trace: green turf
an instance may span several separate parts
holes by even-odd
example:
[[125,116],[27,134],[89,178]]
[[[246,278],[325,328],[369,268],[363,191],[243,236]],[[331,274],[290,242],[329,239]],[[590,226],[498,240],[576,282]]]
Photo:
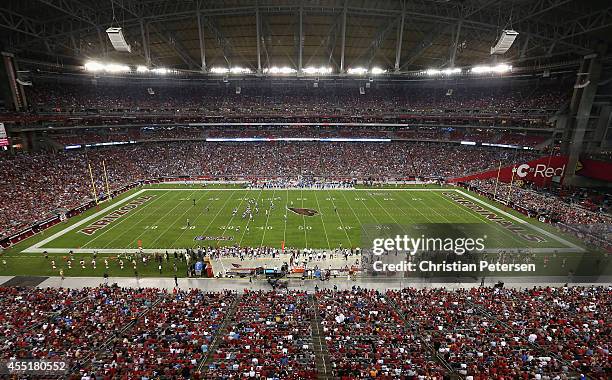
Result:
[[[239,187],[223,190],[218,187],[191,186],[182,184],[173,186],[159,185],[135,189],[110,202],[48,230],[8,250],[1,256],[7,263],[0,268],[0,274],[57,275],[59,267],[65,268],[65,275],[80,276],[96,276],[104,273],[103,258],[115,257],[125,248],[137,248],[140,240],[144,249],[174,250],[201,245],[280,246],[284,240],[286,247],[324,249],[361,246],[361,226],[373,224],[382,225],[388,224],[405,225],[440,223],[452,224],[463,223],[479,225],[497,231],[487,244],[488,248],[505,247],[554,249],[564,247],[563,243],[545,236],[545,243],[536,243],[523,240],[447,197],[440,190],[408,188],[397,191],[385,188],[376,188],[360,190],[246,190]],[[52,254],[49,259],[44,259],[41,253],[22,252],[33,245],[101,211],[100,215],[40,246],[44,249],[112,249],[116,252],[100,253],[96,270],[89,265],[84,270],[75,265],[68,271],[65,265],[65,253]],[[120,206],[115,204],[128,197],[138,197],[143,195],[153,195],[152,199],[136,208],[89,236],[78,231],[111,213]],[[108,273],[117,276],[132,276],[134,271],[127,262],[123,271],[117,268],[116,260],[112,260]],[[259,211],[252,220],[241,216],[250,200],[257,200]],[[141,266],[139,262],[139,274],[145,276],[159,276],[156,265]],[[576,240],[561,234],[553,228],[530,219],[530,224],[547,230],[575,243]],[[304,216],[287,210],[288,207],[313,209],[318,213],[313,216]],[[174,275],[171,261],[163,264],[162,276]],[[194,240],[198,235],[213,238],[225,237],[230,240]],[[77,263],[82,256],[90,263],[91,253],[76,254]],[[179,261],[177,275],[185,275],[184,264]],[[58,269],[52,270],[49,263],[50,259],[56,259]],[[503,210],[524,219],[519,213]],[[578,255],[562,254],[572,259]],[[535,230],[529,230],[534,234],[544,236]],[[185,226],[188,218],[191,226]],[[234,216],[232,209],[239,210]],[[498,204],[493,207],[504,208]]]
[[[438,191],[389,191],[376,189],[364,191],[319,190],[238,190],[216,191],[194,188],[189,190],[165,189],[148,190],[142,194],[154,196],[152,199],[89,236],[79,231],[113,210],[45,244],[42,248],[121,249],[126,248],[138,248],[140,241],[144,249],[174,249],[207,245],[227,245],[280,247],[284,240],[286,247],[325,249],[360,246],[361,226],[371,224],[397,224],[402,225],[440,223],[477,223],[503,232],[503,229],[485,221],[483,217],[456,203]],[[509,234],[498,234],[489,246],[493,248],[514,247],[533,247],[562,248],[563,243],[550,239],[543,243],[530,242]],[[259,210],[252,219],[241,217],[250,200],[257,202]],[[313,216],[305,216],[286,210],[290,207],[314,209],[319,213]],[[202,241],[194,240],[198,236],[211,237],[211,240]],[[224,236],[230,240],[213,240]]]

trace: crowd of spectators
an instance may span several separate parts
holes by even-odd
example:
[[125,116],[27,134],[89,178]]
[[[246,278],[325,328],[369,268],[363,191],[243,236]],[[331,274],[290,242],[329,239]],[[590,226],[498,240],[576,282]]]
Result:
[[187,126],[128,128],[103,128],[79,129],[50,133],[46,133],[47,138],[63,146],[79,144],[92,144],[114,142],[148,141],[201,140],[209,138],[375,138],[398,139],[425,141],[431,140],[438,141],[470,141],[534,147],[546,141],[550,136],[533,134],[519,134],[497,129],[466,128],[412,127],[370,127],[348,126],[344,127],[334,126],[259,126],[185,127]]
[[316,293],[326,345],[330,355],[333,376],[340,379],[387,378],[420,378],[441,379],[447,371],[430,350],[427,343],[406,323],[395,308],[388,302],[384,294],[373,290],[335,291],[327,290]]
[[488,114],[504,114],[532,112],[548,114],[557,110],[570,94],[557,84],[541,85],[462,87],[449,89],[445,87],[410,86],[394,88],[369,88],[361,95],[357,87],[309,88],[302,87],[268,88],[242,87],[239,94],[231,87],[218,87],[185,85],[181,86],[151,87],[130,84],[102,85],[36,82],[28,94],[32,110],[38,112],[80,113],[85,112],[111,113],[116,112],[187,113],[225,116],[232,115],[290,114],[295,115],[383,114],[446,113],[466,112]]
[[1,288],[3,312],[1,318],[0,355],[3,360],[12,359],[61,359],[74,364],[88,358],[116,332],[118,328],[126,325],[140,314],[150,307],[158,296],[158,289],[124,289],[113,287],[87,288],[79,290],[55,289],[29,289]]
[[317,374],[312,336],[312,315],[314,311],[305,292],[290,292],[286,293],[257,291],[246,291],[239,300],[234,313],[229,323],[228,331],[220,339],[211,355],[208,367],[203,370],[206,379],[217,379],[240,378],[317,379]]
[[611,347],[610,334],[611,325],[608,316],[611,311],[609,300],[612,294],[610,288],[536,288],[520,290],[497,288],[482,288],[466,289],[450,292],[443,289],[407,289],[387,292],[387,297],[395,302],[426,339],[432,343],[436,351],[453,370],[466,378],[477,379],[545,379],[577,377],[583,374],[595,379],[608,379],[612,371],[610,352]]
[[0,231],[6,236],[30,224],[82,204],[88,198],[93,198],[89,167],[90,163],[99,196],[106,191],[105,166],[111,190],[142,180],[165,177],[188,176],[206,176],[220,178],[296,177],[307,176],[342,179],[401,178],[416,177],[429,178],[453,177],[494,167],[500,160],[508,163],[523,161],[535,157],[535,153],[446,144],[398,142],[394,143],[239,143],[159,142],[51,153],[33,153],[13,155],[0,155],[0,192],[4,195],[0,200]]
[[612,374],[610,323],[612,287],[536,287],[523,289],[481,288],[451,290],[435,288],[376,291],[354,287],[351,291],[321,290],[311,294],[297,290],[256,291],[207,293],[200,290],[135,289],[103,286],[78,290],[53,289],[0,288],[3,313],[0,317],[1,359],[45,359],[67,361],[67,378],[187,378],[198,379],[261,378],[314,379],[327,368],[327,375],[342,379],[371,378],[437,379],[459,377],[473,380],[496,379],[555,379],[574,378],[609,379]]
[[213,338],[218,332],[229,306],[237,296],[229,292],[219,293],[206,293],[195,290],[181,291],[176,289],[174,292],[162,293],[159,301],[141,318],[136,319],[130,328],[118,334],[109,345],[89,363],[84,363],[83,372],[101,378],[133,378],[137,379],[150,378],[189,378],[207,353]]

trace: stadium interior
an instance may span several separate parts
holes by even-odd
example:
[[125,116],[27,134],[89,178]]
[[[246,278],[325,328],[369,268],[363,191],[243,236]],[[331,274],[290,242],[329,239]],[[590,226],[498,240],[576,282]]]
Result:
[[612,2],[602,0],[2,0],[0,10],[0,379],[467,379],[612,379]]

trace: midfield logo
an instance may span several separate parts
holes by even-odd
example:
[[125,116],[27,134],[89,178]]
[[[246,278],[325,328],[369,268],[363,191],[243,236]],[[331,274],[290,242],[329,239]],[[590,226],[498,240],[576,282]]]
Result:
[[313,209],[303,208],[288,207],[289,210],[297,214],[310,217],[314,216],[318,214],[318,211]]

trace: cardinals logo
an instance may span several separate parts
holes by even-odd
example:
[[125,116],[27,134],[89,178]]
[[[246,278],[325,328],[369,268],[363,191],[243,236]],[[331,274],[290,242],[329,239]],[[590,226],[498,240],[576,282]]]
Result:
[[313,209],[303,208],[299,208],[289,207],[288,209],[293,212],[297,214],[311,217],[317,215],[318,213],[318,211]]

